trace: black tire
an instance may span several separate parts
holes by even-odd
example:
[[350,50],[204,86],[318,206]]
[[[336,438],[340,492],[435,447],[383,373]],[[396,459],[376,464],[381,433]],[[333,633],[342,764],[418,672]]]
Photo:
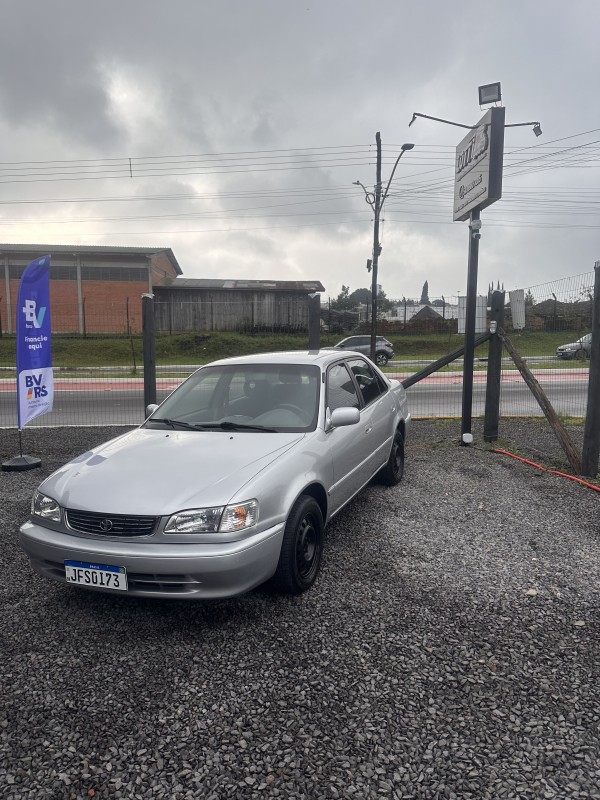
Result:
[[401,481],[404,473],[404,442],[403,437],[400,431],[396,431],[388,461],[378,474],[378,479],[383,485],[390,486],[395,486]]
[[275,589],[287,594],[297,595],[309,589],[315,581],[320,570],[323,542],[323,518],[320,507],[314,498],[303,494],[295,502],[286,523],[280,556],[276,571],[271,582]]
[[577,351],[575,356],[577,360],[582,360],[580,361],[586,360],[587,356],[587,354],[584,348],[581,348]]
[[375,358],[375,363],[379,366],[383,366],[387,365],[388,361],[388,357],[386,353],[384,352],[377,352]]

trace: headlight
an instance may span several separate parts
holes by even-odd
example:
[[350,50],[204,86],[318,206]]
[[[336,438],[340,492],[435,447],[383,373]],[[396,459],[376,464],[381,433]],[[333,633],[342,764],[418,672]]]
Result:
[[61,522],[61,509],[58,503],[54,500],[38,491],[37,490],[34,494],[31,505],[31,514],[38,517],[56,522]]
[[258,519],[258,503],[255,499],[246,502],[225,507],[218,507],[186,510],[171,516],[164,529],[164,533],[209,533],[238,531],[255,525]]
[[256,524],[258,517],[258,503],[255,499],[241,504],[227,506],[221,521],[220,530],[225,532],[236,531],[251,527]]

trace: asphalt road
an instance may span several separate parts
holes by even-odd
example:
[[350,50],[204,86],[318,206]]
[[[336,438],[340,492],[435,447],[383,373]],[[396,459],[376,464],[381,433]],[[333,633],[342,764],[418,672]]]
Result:
[[[123,378],[65,379],[57,378],[55,382],[54,411],[34,421],[34,425],[87,425],[138,424],[144,419],[143,382],[139,379]],[[437,417],[460,416],[462,409],[462,377],[460,373],[436,373],[407,390],[412,414],[416,417]],[[537,372],[537,378],[559,414],[576,417],[585,416],[588,371],[575,369],[552,372],[541,370]],[[541,416],[542,412],[533,396],[517,372],[503,372],[501,392],[501,414],[505,416]],[[0,427],[14,427],[16,423],[16,395],[13,381],[0,381]],[[483,415],[485,407],[485,373],[479,372],[474,375],[473,396],[473,416]],[[173,379],[158,378],[158,401],[162,400],[180,381]],[[393,377],[405,377],[406,373],[395,373]]]

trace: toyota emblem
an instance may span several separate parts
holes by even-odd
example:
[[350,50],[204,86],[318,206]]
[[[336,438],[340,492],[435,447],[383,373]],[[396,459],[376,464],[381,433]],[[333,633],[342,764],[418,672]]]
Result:
[[100,529],[104,532],[108,532],[112,530],[113,526],[113,524],[111,520],[107,518],[106,518],[101,521],[99,525]]

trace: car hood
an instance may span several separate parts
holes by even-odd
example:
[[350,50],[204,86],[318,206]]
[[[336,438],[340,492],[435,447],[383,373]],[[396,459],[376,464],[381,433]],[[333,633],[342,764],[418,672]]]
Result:
[[137,429],[83,454],[55,472],[41,484],[40,490],[53,498],[64,507],[116,514],[167,515],[186,508],[225,505],[255,475],[300,441],[304,433],[196,432]]
[[583,344],[579,342],[574,342],[570,343],[564,344],[558,347],[557,346],[557,350],[580,349],[583,345]]

